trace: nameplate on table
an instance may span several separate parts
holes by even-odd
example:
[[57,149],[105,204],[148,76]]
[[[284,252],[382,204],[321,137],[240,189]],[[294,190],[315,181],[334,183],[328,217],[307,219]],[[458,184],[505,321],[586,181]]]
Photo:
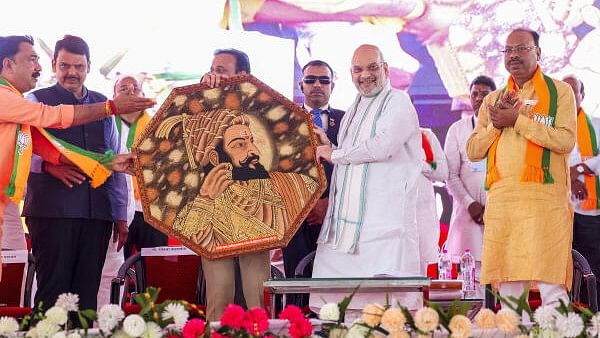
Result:
[[152,257],[159,256],[177,256],[194,255],[198,255],[188,248],[184,246],[160,246],[162,247],[141,248],[141,256],[148,256]]

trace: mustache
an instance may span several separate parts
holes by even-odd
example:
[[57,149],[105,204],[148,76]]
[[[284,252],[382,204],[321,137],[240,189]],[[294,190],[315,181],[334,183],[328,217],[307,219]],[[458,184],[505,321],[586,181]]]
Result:
[[36,71],[32,73],[32,77],[37,79],[41,74],[39,71]]
[[243,166],[248,166],[250,165],[252,161],[259,161],[260,157],[257,155],[251,155],[240,161],[240,165]]
[[80,78],[76,76],[67,76],[63,79],[66,80],[75,80],[80,81]]
[[321,90],[313,90],[308,94],[323,94],[325,93]]

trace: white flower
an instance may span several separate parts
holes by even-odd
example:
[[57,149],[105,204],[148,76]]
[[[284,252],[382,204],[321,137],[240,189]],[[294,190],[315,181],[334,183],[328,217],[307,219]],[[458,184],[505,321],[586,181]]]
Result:
[[596,314],[590,319],[590,324],[591,324],[588,329],[588,335],[595,337],[599,335],[600,333],[600,312]]
[[437,312],[431,308],[427,307],[423,307],[417,311],[414,317],[415,325],[418,329],[425,332],[429,332],[434,331],[438,327],[439,321],[439,316]]
[[143,318],[135,313],[131,315],[127,316],[123,322],[123,331],[128,335],[132,337],[140,337],[144,332],[146,328],[146,324]]
[[15,334],[18,329],[19,329],[19,325],[17,321],[14,318],[10,317],[0,317],[0,335],[4,335],[6,336]]
[[334,303],[327,303],[321,308],[319,313],[319,317],[321,320],[334,321],[338,321],[340,316],[340,312],[339,309],[338,304]]
[[564,316],[561,315],[557,317],[556,322],[556,327],[559,334],[563,337],[575,337],[579,335],[583,331],[584,327],[584,323],[582,319],[578,314],[571,312]]
[[111,332],[119,323],[125,316],[119,305],[113,304],[107,304],[102,307],[98,313],[98,323],[100,330],[106,333]]
[[348,331],[346,338],[366,338],[369,331],[369,328],[365,326],[365,324],[361,322],[355,322],[352,326]]
[[45,338],[50,337],[60,330],[60,328],[55,324],[47,319],[45,319],[37,323],[36,328],[36,332],[38,337],[43,337]]
[[78,311],[79,309],[79,296],[76,294],[68,293],[64,293],[60,295],[59,295],[55,305],[56,306],[60,307],[67,311]]
[[67,338],[67,337],[64,331],[60,331],[58,332],[53,335],[52,334],[52,338]]
[[169,303],[165,308],[162,314],[162,319],[165,320],[173,319],[175,327],[181,330],[187,321],[189,316],[188,312],[182,304],[178,303]]
[[68,318],[67,311],[63,308],[58,306],[54,306],[47,310],[45,314],[47,319],[54,324],[59,325],[59,326],[63,325],[67,322]]
[[561,338],[561,337],[557,331],[553,330],[540,330],[538,334],[536,336],[532,330],[530,333],[530,337],[541,338]]
[[162,335],[161,329],[159,325],[154,322],[150,322],[146,323],[146,329],[142,335],[143,338],[160,338]]
[[540,329],[547,330],[553,330],[556,319],[556,317],[560,315],[552,306],[546,306],[542,306],[537,309],[534,313],[534,320],[540,325]]
[[81,338],[81,335],[77,332],[73,332],[69,334],[68,333],[67,338]]
[[26,334],[25,336],[31,338],[36,338],[38,337],[37,330],[34,326],[33,328],[30,328],[30,329]]

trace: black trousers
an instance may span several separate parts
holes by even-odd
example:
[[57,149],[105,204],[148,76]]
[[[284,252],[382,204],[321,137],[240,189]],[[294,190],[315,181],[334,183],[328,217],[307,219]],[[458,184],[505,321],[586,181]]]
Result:
[[[304,222],[299,229],[289,242],[288,246],[282,249],[285,274],[286,278],[293,278],[295,277],[294,273],[297,265],[303,258],[311,252],[316,250],[317,246],[317,240],[321,229],[321,225],[310,225]],[[287,304],[293,304],[298,306],[301,308],[307,306],[309,302],[309,294],[291,294],[286,296]],[[305,269],[302,278],[310,278],[312,275],[312,262]]]
[[[589,216],[576,213],[574,215],[573,244],[573,248],[582,254],[588,261],[593,272],[596,277],[598,282],[600,282],[600,216]],[[587,302],[587,290],[583,284],[581,291],[580,299],[585,302]],[[599,304],[600,304],[600,297],[598,297]]]
[[83,310],[88,309],[96,310],[97,302],[97,296],[103,267],[110,238],[112,234],[112,222],[101,220],[81,219],[41,218],[27,217],[26,222],[32,239],[32,252],[35,258],[36,264],[37,291],[35,295],[35,305],[42,301],[44,311],[53,306],[60,294],[68,292],[79,295],[79,308]]
[[143,248],[166,246],[168,241],[168,236],[153,227],[149,224],[145,222],[144,217],[142,212],[136,211],[133,220],[129,227],[129,232],[127,240],[124,246],[124,255],[125,259],[131,256],[134,247],[139,251]]

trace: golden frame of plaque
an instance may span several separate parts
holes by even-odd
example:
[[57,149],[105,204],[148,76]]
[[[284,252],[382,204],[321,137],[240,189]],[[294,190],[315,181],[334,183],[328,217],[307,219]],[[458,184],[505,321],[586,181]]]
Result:
[[251,75],[239,75],[226,80],[216,89],[200,84],[174,88],[133,147],[136,158],[135,170],[146,221],[161,231],[175,238],[197,253],[210,259],[232,256],[286,246],[324,191],[327,184],[323,168],[314,159],[317,140],[310,114]]

